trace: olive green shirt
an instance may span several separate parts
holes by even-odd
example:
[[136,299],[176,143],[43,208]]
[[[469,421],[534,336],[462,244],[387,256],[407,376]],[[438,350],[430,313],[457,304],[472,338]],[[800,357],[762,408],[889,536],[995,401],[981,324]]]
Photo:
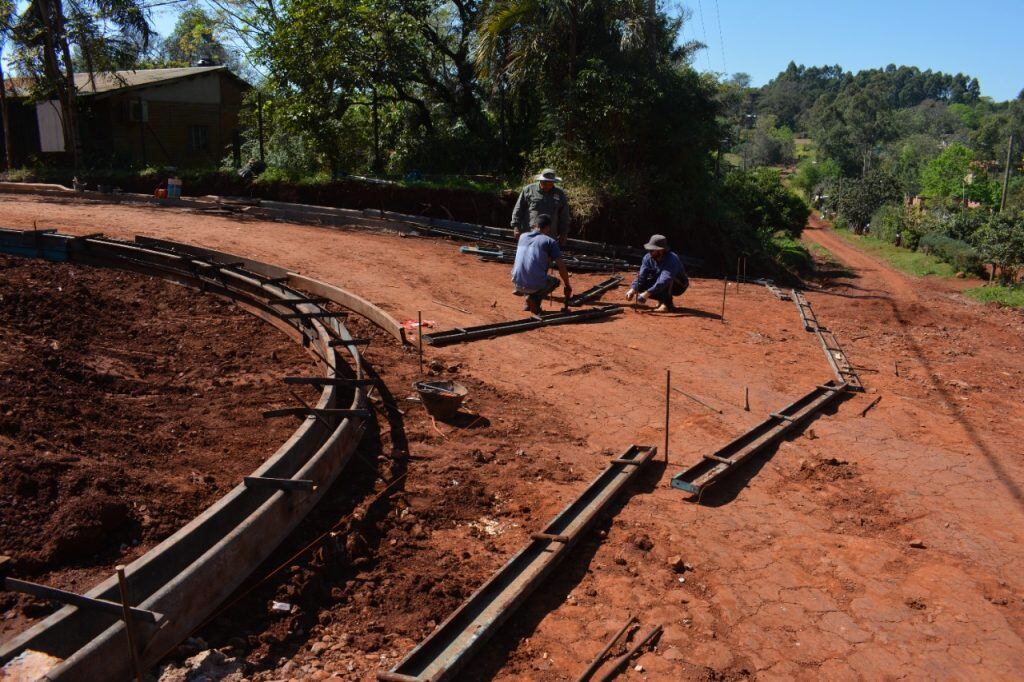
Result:
[[548,192],[542,192],[538,183],[533,183],[524,187],[518,198],[513,211],[511,222],[511,227],[517,232],[528,232],[536,222],[537,216],[544,214],[550,215],[552,223],[550,234],[562,237],[568,234],[570,222],[570,215],[568,201],[564,191],[556,186]]

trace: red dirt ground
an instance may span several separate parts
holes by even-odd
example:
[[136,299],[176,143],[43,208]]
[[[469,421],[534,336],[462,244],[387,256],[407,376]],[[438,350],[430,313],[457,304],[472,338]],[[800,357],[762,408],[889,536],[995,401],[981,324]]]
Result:
[[[312,360],[283,333],[265,333],[268,325],[228,303],[155,279],[104,269],[0,256],[0,538],[0,553],[12,556],[12,575],[68,589],[83,590],[106,578],[117,563],[127,563],[178,529],[234,486],[283,443],[295,428],[294,422],[264,423],[259,411],[291,400],[279,379],[283,372],[307,372]],[[5,638],[52,609],[6,593],[0,597],[0,638]]]
[[[639,613],[643,626],[666,625],[657,649],[638,658],[645,672],[628,672],[623,679],[833,678],[838,679],[918,677],[1011,679],[1024,665],[1024,463],[1021,450],[1024,324],[1020,313],[968,301],[942,280],[909,278],[890,270],[815,224],[805,237],[828,247],[849,271],[826,276],[807,297],[861,370],[868,394],[849,399],[797,437],[707,492],[699,506],[667,486],[668,478],[830,376],[816,338],[802,329],[794,306],[753,285],[730,286],[725,322],[718,320],[722,282],[695,278],[681,315],[659,317],[632,311],[603,323],[559,327],[426,352],[444,365],[459,363],[494,431],[459,434],[456,445],[410,438],[411,459],[407,487],[429,491],[414,514],[431,518],[420,543],[377,556],[368,580],[320,578],[359,606],[360,621],[334,620],[334,605],[303,602],[318,613],[315,629],[291,621],[266,648],[269,677],[371,679],[373,670],[393,665],[442,616],[603,468],[608,453],[662,440],[664,369],[671,368],[674,384],[723,409],[722,416],[673,394],[670,465],[650,472],[657,481],[636,491],[601,537],[595,536],[545,584],[477,659],[467,678],[559,680],[576,676],[630,613]],[[18,198],[0,198],[2,224],[130,236],[137,233],[188,241],[284,265],[360,293],[405,320],[420,311],[443,328],[517,318],[521,301],[510,295],[507,266],[475,262],[448,242],[210,216],[169,210]],[[455,466],[451,459],[484,441],[501,464],[482,463],[473,482],[500,494],[509,524],[489,525],[494,551],[481,557],[476,545],[459,554],[476,523],[460,510],[448,519],[432,467]],[[415,612],[415,581],[398,558],[405,551],[416,573],[435,560],[459,588]],[[414,372],[410,356],[390,359],[403,382]],[[516,452],[547,447],[539,459],[519,465]],[[680,577],[669,563],[677,555],[694,567]],[[247,641],[238,643],[251,659],[262,654]],[[749,386],[752,412],[742,410],[744,386]],[[276,629],[257,622],[252,637]],[[862,418],[861,411],[879,395],[882,400]],[[468,315],[436,304],[434,300],[467,309]],[[600,278],[580,276],[577,290]],[[286,593],[292,582],[273,583]]]

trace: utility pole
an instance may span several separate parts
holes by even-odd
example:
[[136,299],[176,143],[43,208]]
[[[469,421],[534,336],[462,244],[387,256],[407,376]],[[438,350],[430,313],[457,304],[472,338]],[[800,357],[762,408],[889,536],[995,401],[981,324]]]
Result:
[[1005,166],[1000,205],[999,211],[1001,212],[1005,209],[1006,198],[1008,187],[1009,170],[1010,166],[1013,144],[1013,135],[1011,134],[1008,140],[1008,146]]

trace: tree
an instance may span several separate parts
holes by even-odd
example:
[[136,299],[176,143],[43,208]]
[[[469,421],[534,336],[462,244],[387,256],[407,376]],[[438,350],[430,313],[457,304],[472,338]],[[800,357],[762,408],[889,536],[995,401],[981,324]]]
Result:
[[10,170],[12,162],[12,147],[7,96],[7,88],[3,66],[3,54],[10,31],[15,9],[13,0],[0,0],[0,113],[3,119],[4,157],[5,170]]
[[238,66],[238,59],[221,41],[218,35],[220,29],[215,18],[202,8],[197,6],[187,8],[180,14],[172,31],[163,42],[161,56],[166,63],[184,66],[190,66],[202,61],[215,65],[226,65],[234,71]]
[[1016,281],[1017,272],[1024,267],[1024,214],[1007,212],[992,214],[986,225],[974,233],[972,240],[985,261],[993,265],[993,275],[999,269],[1000,281],[1004,284],[1011,284]]
[[860,233],[869,223],[874,213],[884,204],[900,201],[902,193],[895,177],[882,171],[874,170],[857,179],[848,179],[843,182],[835,200],[836,211],[853,227],[855,232]]
[[148,48],[151,32],[142,4],[137,0],[31,0],[18,18],[14,31],[18,62],[22,69],[33,78],[33,97],[37,99],[58,99],[61,106],[61,117],[65,140],[70,149],[75,170],[80,166],[81,146],[77,120],[77,89],[74,76],[75,62],[72,56],[73,50],[79,53],[90,79],[99,65],[102,69],[112,54]]
[[925,165],[921,172],[921,185],[924,192],[929,196],[940,198],[945,198],[961,195],[969,171],[973,153],[963,145],[954,144],[943,150],[940,154]]

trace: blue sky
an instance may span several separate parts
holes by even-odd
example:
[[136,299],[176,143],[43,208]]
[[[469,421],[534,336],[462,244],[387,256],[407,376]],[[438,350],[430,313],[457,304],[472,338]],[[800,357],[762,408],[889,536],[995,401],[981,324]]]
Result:
[[[977,0],[973,2],[954,2],[947,0],[784,0],[761,2],[754,0],[682,0],[693,15],[684,28],[684,39],[705,42],[709,48],[698,54],[695,63],[699,69],[727,73],[748,72],[756,85],[762,85],[783,70],[790,60],[807,65],[839,64],[847,70],[881,67],[891,63],[954,73],[962,72],[979,78],[983,94],[999,101],[1015,98],[1024,87],[1024,52],[1020,49],[1024,26],[1024,0]],[[174,6],[160,9],[154,17],[157,30],[165,36],[174,25]]]
[[684,39],[704,42],[710,47],[697,55],[694,65],[703,70],[750,73],[753,86],[765,84],[785,68],[790,60],[809,66],[838,64],[848,71],[880,67],[892,63],[954,73],[961,72],[977,77],[984,95],[999,101],[1015,98],[1024,87],[1024,52],[1020,49],[1024,34],[1024,0],[978,0],[970,2],[939,0],[818,0],[779,0],[773,3],[750,0],[682,0],[693,15],[684,28]]

